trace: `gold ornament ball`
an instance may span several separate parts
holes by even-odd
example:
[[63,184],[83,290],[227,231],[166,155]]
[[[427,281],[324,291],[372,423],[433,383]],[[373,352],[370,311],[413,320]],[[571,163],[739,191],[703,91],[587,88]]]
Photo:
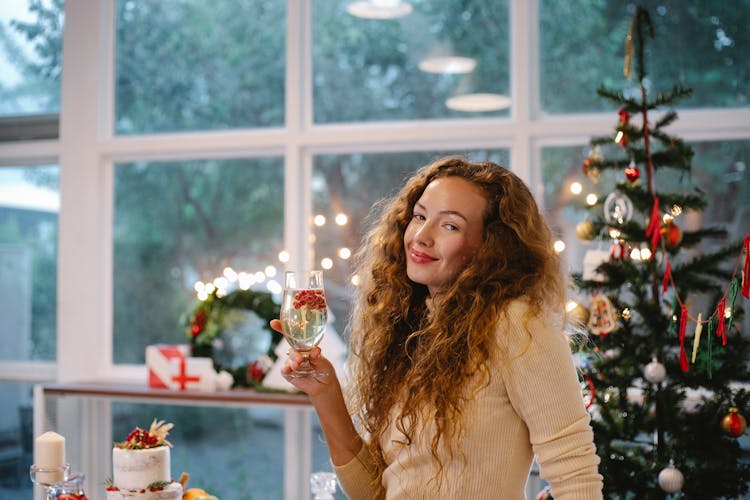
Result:
[[592,222],[588,220],[584,220],[576,226],[576,234],[578,238],[584,241],[589,241],[593,240],[594,236],[594,226]]
[[736,407],[731,407],[728,412],[723,418],[721,422],[722,430],[728,435],[734,437],[738,437],[744,434],[747,426],[746,420]]
[[570,319],[575,322],[585,325],[588,323],[590,315],[590,310],[581,304],[578,304],[570,313]]

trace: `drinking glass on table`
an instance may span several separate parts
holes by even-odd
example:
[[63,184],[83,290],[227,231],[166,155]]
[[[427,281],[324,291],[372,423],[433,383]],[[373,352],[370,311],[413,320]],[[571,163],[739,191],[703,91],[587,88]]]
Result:
[[291,347],[300,353],[304,359],[297,369],[284,376],[291,378],[311,377],[315,378],[328,376],[328,372],[316,371],[309,361],[309,352],[322,340],[327,322],[327,307],[323,285],[322,271],[318,270],[311,271],[286,271],[285,276],[285,281],[280,316],[284,336]]

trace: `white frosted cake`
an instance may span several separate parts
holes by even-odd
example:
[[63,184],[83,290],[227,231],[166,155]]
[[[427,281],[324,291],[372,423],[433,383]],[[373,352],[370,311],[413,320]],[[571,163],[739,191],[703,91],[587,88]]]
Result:
[[172,479],[170,460],[170,444],[165,438],[173,425],[154,420],[148,431],[138,428],[132,431],[125,441],[115,444],[112,453],[113,475],[111,484],[106,489],[106,500],[181,500],[183,492],[182,485]]

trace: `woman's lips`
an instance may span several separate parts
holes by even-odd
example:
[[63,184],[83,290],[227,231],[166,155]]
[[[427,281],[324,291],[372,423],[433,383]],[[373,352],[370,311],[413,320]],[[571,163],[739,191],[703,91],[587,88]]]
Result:
[[432,262],[438,259],[429,255],[412,249],[410,252],[410,257],[413,263],[422,264]]

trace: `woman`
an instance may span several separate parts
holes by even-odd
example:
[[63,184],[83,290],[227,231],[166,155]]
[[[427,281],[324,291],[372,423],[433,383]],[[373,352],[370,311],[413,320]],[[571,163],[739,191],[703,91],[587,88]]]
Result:
[[[330,372],[329,380],[293,379],[291,383],[309,395],[320,421],[339,483],[350,498],[467,498],[524,499],[524,488],[534,454],[556,500],[601,498],[602,483],[589,422],[567,340],[563,333],[565,284],[548,229],[527,186],[511,171],[489,162],[476,163],[450,156],[421,169],[383,209],[382,216],[366,237],[357,261],[361,283],[350,323],[350,383],[345,397],[331,365],[316,348],[310,356],[315,367]],[[294,370],[303,358],[291,351],[284,373]],[[275,319],[271,326],[280,331],[280,323]]]

